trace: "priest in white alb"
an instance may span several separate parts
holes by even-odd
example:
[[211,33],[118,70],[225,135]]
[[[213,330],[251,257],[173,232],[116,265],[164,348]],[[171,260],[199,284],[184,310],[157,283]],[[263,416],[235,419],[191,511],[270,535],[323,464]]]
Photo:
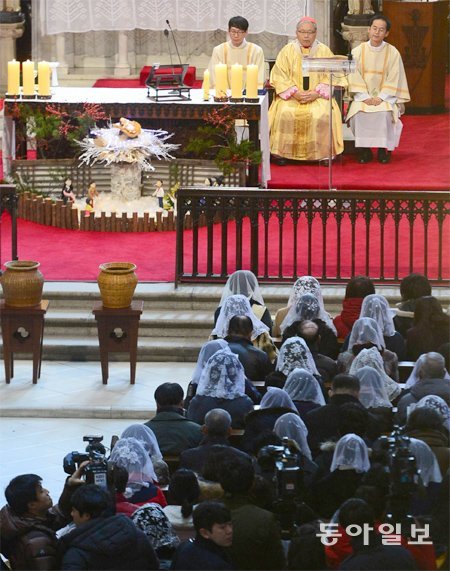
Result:
[[215,86],[215,65],[220,64],[226,64],[228,69],[228,85],[231,86],[231,66],[236,63],[243,66],[243,84],[245,87],[246,79],[246,69],[249,64],[258,66],[258,89],[263,88],[265,77],[265,63],[264,54],[262,48],[255,44],[246,40],[246,37],[248,33],[249,23],[247,19],[241,16],[235,16],[230,19],[228,25],[229,41],[222,43],[214,48],[212,54],[208,67],[210,74],[210,84],[212,88]]
[[369,40],[361,44],[352,51],[353,57],[357,64],[357,71],[349,76],[349,93],[352,98],[347,117],[355,138],[355,144],[358,154],[358,162],[364,164],[373,160],[372,148],[377,148],[377,160],[384,165],[390,161],[392,151],[398,146],[403,126],[400,117],[404,110],[404,105],[410,98],[405,71],[400,53],[395,47],[385,41],[391,27],[389,19],[385,15],[377,14],[371,18],[369,29]]

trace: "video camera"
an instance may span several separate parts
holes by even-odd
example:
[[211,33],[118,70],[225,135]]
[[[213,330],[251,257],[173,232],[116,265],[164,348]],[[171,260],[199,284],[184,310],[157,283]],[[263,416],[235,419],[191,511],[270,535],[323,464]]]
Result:
[[104,436],[87,435],[83,437],[83,442],[88,442],[85,453],[81,453],[76,451],[69,452],[63,459],[63,468],[66,473],[72,475],[78,469],[79,465],[85,461],[89,461],[89,464],[84,468],[83,472],[86,479],[86,483],[91,484],[95,484],[105,489],[109,486],[107,482],[108,466],[106,455],[106,448],[101,442]]
[[275,487],[276,499],[274,505],[274,510],[281,524],[283,539],[289,539],[295,526],[295,516],[298,506],[302,503],[302,499],[304,490],[303,473],[299,465],[299,455],[288,438],[283,438],[281,446],[271,445],[266,446],[261,449],[258,455],[258,462],[263,472],[271,473],[271,480]]
[[390,477],[389,492],[388,519],[398,522],[410,517],[408,514],[410,505],[411,497],[418,487],[419,483],[419,474],[415,456],[411,453],[410,446],[410,438],[403,433],[405,429],[394,425],[394,429],[389,436],[383,436],[378,439],[374,447],[377,451],[381,453],[382,462],[386,467]]

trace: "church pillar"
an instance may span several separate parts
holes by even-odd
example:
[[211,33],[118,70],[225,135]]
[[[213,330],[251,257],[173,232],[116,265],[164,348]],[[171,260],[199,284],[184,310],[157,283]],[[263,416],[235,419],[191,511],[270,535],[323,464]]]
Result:
[[64,76],[68,74],[68,65],[66,60],[65,49],[65,39],[64,34],[58,34],[56,37],[56,57],[59,64],[58,69],[58,73]]
[[128,39],[127,32],[123,31],[118,31],[118,51],[116,63],[114,70],[114,77],[126,77],[130,75],[131,69],[128,60]]

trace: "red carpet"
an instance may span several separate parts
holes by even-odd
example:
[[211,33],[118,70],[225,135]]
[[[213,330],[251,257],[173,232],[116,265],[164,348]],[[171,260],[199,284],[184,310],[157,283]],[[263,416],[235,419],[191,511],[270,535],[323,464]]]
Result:
[[[142,281],[173,281],[175,273],[175,232],[153,233],[117,233],[85,232],[57,229],[19,220],[18,228],[19,258],[41,261],[41,268],[46,280],[96,280],[99,264],[110,261],[129,261],[136,264],[138,277]],[[275,218],[269,227],[268,273],[273,276],[278,274],[278,262],[279,230]],[[328,276],[335,275],[337,262],[336,249],[336,229],[334,221],[330,220],[327,226],[327,258]],[[313,258],[312,275],[322,276],[322,243],[321,224],[319,220],[313,231]],[[283,250],[283,273],[292,272],[293,260],[292,225],[285,220]],[[298,275],[308,273],[306,257],[307,247],[307,226],[299,223],[298,232]],[[369,265],[371,275],[379,275],[379,226],[375,223],[371,227],[371,257]],[[5,213],[1,220],[1,259],[3,263],[11,258],[10,238],[10,218]],[[405,225],[400,234],[400,276],[409,274],[408,259],[408,232]],[[436,278],[437,245],[430,226],[427,276]],[[414,237],[414,258],[416,265],[414,271],[423,272],[423,232],[418,228]],[[350,275],[349,237],[342,233],[341,276]],[[450,275],[450,221],[445,228],[443,276],[448,279]],[[220,273],[221,252],[220,225],[214,227],[214,271]],[[199,234],[200,251],[199,260],[199,272],[206,272],[206,228],[201,228]],[[388,248],[391,241],[387,240],[385,256],[386,278],[394,277],[393,249]],[[230,253],[229,272],[233,271],[235,245],[234,224],[230,222],[228,244]],[[362,241],[356,255],[356,273],[365,273],[365,248]],[[260,256],[260,269],[264,271],[263,228],[261,223]],[[249,224],[244,222],[243,243],[249,243]],[[191,246],[192,232],[188,231],[185,238],[187,249]],[[248,253],[244,256],[243,267],[249,267]],[[357,227],[357,233],[363,242],[364,231]],[[185,270],[190,271],[192,262],[187,260]]]

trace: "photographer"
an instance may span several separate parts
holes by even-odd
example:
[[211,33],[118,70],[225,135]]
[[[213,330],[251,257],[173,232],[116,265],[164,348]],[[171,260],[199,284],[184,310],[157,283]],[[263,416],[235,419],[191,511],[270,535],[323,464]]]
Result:
[[70,520],[71,504],[71,496],[76,489],[85,482],[82,478],[83,471],[88,462],[84,461],[66,481],[62,494],[57,505],[53,507],[53,502],[48,491],[42,487],[42,479],[37,474],[27,474],[16,476],[8,485],[5,490],[7,505],[0,510],[0,534],[2,554],[9,558],[12,569],[21,570],[38,569],[42,571],[57,569],[56,552],[57,541],[55,532],[65,526]]

